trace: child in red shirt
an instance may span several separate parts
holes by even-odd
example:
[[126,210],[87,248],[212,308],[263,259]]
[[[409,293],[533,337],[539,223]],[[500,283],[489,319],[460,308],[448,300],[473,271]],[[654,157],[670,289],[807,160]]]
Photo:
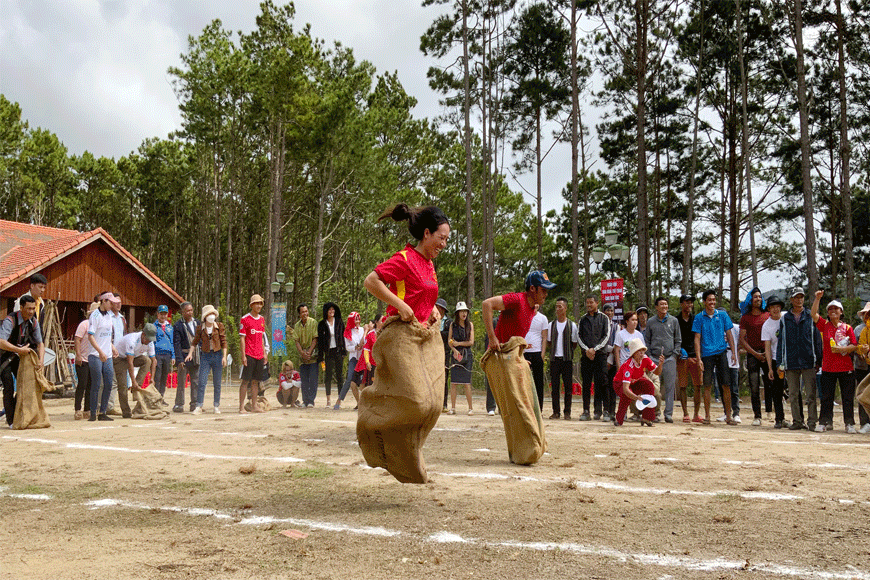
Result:
[[279,402],[285,407],[289,405],[296,407],[301,407],[301,403],[297,401],[301,386],[301,377],[299,372],[294,370],[294,366],[291,360],[286,360],[282,366],[282,370],[278,380],[279,386],[276,394]]
[[[628,408],[631,403],[641,398],[640,394],[655,395],[655,386],[645,375],[646,370],[652,371],[657,376],[661,375],[665,356],[660,356],[658,367],[646,354],[646,347],[641,339],[634,339],[629,343],[630,357],[621,365],[614,378],[613,387],[619,398],[619,405],[614,422],[615,426],[622,426]],[[653,426],[655,417],[655,408],[647,408],[642,411],[641,425]]]

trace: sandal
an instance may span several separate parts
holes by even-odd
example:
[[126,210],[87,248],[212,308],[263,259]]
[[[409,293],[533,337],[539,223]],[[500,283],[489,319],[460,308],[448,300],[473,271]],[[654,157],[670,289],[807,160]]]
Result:
[[688,415],[684,415],[683,420],[684,423],[691,423],[691,420],[689,416]]
[[706,418],[702,420],[702,424],[705,425],[710,425],[711,423],[711,422],[709,418]]
[[692,420],[693,423],[702,423],[703,421],[700,417],[699,415],[695,415],[693,419]]

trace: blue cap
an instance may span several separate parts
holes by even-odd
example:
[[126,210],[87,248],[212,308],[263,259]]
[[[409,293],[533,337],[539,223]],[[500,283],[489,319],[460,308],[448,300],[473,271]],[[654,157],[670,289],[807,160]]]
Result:
[[163,312],[168,313],[169,311],[167,306],[165,305],[159,305],[157,309],[158,314],[159,313]]
[[525,281],[525,287],[528,289],[533,286],[543,288],[547,290],[555,288],[557,284],[550,282],[545,271],[537,270],[529,273]]

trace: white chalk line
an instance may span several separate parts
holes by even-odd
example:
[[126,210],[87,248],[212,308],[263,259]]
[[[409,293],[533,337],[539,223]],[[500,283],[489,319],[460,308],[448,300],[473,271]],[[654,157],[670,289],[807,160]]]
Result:
[[442,531],[425,536],[377,526],[354,527],[340,522],[326,522],[306,519],[265,516],[241,516],[209,508],[197,508],[170,506],[164,507],[154,507],[144,504],[108,498],[86,502],[85,506],[95,509],[114,507],[143,510],[155,510],[194,516],[209,517],[225,522],[241,525],[255,525],[286,524],[324,531],[390,538],[406,538],[417,541],[444,544],[469,544],[479,546],[494,546],[535,551],[561,551],[584,555],[604,556],[622,563],[628,562],[640,565],[652,565],[696,571],[741,570],[771,574],[778,576],[832,580],[870,580],[870,575],[853,568],[847,571],[830,571],[765,562],[751,564],[746,569],[746,561],[731,560],[726,558],[704,559],[665,554],[633,553],[606,547],[593,546],[570,542],[527,542],[515,540],[490,540],[478,538],[464,538],[459,534],[448,531]]
[[153,449],[136,449],[124,447],[78,443],[66,443],[53,440],[23,437],[3,436],[3,439],[8,439],[29,442],[58,445],[70,449],[95,450],[134,454],[145,454],[164,455],[204,459],[236,460],[253,461],[275,461],[281,463],[297,463],[303,462],[307,460],[293,457],[255,456],[244,456],[209,454],[192,451]]
[[7,497],[19,499],[36,500],[50,500],[54,498],[47,494],[34,494],[14,493],[10,493],[6,491],[9,488],[5,486],[0,486],[0,497]]
[[[48,439],[3,436],[3,439],[55,445],[72,449],[111,451],[123,453],[166,455],[195,458],[243,461],[273,461],[281,463],[300,463],[308,460],[292,457],[217,455],[196,452],[175,450],[135,449],[122,447],[74,443],[66,443]],[[703,497],[714,497],[722,495],[733,495],[748,499],[755,499],[777,501],[790,501],[798,499],[809,499],[804,496],[763,492],[748,492],[732,490],[706,491],[678,490],[644,487],[635,487],[603,481],[586,481],[574,480],[572,484],[585,489],[604,489],[617,492],[642,493],[657,495],[687,495]],[[458,472],[449,473],[433,471],[430,474],[453,478],[471,478],[506,481],[511,480],[526,482],[567,483],[573,480],[563,479],[547,479],[518,475],[509,475],[498,473],[480,473]],[[326,465],[350,466],[359,465],[355,463],[343,463],[318,460]],[[832,501],[841,501],[837,498],[831,498]]]

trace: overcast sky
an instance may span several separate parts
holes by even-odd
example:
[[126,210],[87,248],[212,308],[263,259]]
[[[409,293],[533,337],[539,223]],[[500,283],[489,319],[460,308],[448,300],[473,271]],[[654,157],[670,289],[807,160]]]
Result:
[[[181,65],[179,55],[187,50],[188,35],[198,36],[208,23],[219,18],[226,29],[252,31],[260,0],[236,0],[232,2],[193,0],[0,0],[0,90],[9,100],[19,103],[31,127],[42,127],[55,133],[73,155],[88,151],[96,155],[118,158],[135,150],[147,137],[165,137],[180,126],[180,115],[167,68]],[[419,52],[420,37],[444,7],[422,7],[422,0],[296,0],[298,27],[310,22],[313,35],[331,44],[335,39],[352,48],[357,58],[371,61],[379,72],[396,71],[407,92],[419,100],[414,116],[432,118],[441,113],[437,95],[427,85],[426,70],[436,62]],[[570,148],[562,147],[544,162],[544,210],[561,207],[559,192],[570,176]],[[528,176],[521,180],[528,189],[534,188],[534,177]]]

